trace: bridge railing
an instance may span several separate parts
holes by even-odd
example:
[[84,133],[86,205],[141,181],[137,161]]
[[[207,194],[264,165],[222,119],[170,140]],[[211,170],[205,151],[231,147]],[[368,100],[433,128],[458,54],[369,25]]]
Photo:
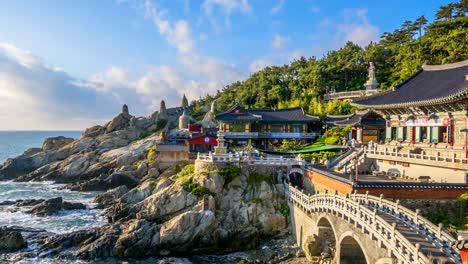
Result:
[[418,209],[414,211],[406,207],[401,205],[399,199],[395,202],[384,199],[382,195],[379,197],[368,195],[368,193],[364,194],[359,194],[353,193],[350,198],[359,202],[360,203],[376,209],[392,216],[400,220],[413,227],[413,230],[420,234],[425,236],[432,242],[439,246],[447,254],[455,256],[459,255],[452,247],[457,240],[452,236],[448,230],[443,227],[443,223],[437,226],[427,219],[420,215],[420,210]]
[[[319,212],[330,212],[345,219],[353,219],[356,225],[358,224],[370,234],[375,237],[388,248],[391,249],[394,255],[405,263],[430,263],[428,256],[421,252],[419,244],[414,245],[402,234],[396,228],[396,223],[391,225],[377,214],[377,208],[370,209],[364,205],[359,198],[352,199],[334,194],[322,194],[308,195],[297,189],[289,185],[285,189],[287,198],[300,206],[306,213]],[[455,256],[444,250],[444,253],[459,262],[459,255]],[[371,196],[367,195],[368,200]]]

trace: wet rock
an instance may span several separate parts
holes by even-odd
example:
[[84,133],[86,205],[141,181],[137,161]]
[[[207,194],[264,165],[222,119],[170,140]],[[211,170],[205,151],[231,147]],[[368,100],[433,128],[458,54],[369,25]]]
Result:
[[9,230],[5,228],[0,228],[0,253],[4,252],[14,252],[21,249],[26,247],[27,244],[23,237],[19,231],[15,231]]
[[36,205],[31,209],[27,211],[27,213],[31,213],[40,216],[49,216],[57,213],[62,210],[71,210],[86,209],[85,205],[80,203],[76,203],[64,202],[61,197],[56,197],[58,198],[53,198],[42,202]]

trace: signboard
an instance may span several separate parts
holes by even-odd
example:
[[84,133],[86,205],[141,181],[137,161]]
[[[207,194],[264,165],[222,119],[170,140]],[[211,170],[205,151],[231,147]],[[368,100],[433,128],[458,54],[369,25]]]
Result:
[[444,118],[439,118],[423,119],[419,119],[409,120],[405,122],[405,126],[449,126],[450,124],[450,118],[446,117]]

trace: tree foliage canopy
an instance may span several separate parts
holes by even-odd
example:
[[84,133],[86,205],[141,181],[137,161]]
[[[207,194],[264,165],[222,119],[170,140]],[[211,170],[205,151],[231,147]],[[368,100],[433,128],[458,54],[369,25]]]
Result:
[[196,101],[192,102],[194,116],[201,115],[200,110],[217,98],[218,111],[226,110],[236,102],[243,104],[246,108],[281,108],[303,106],[307,113],[315,115],[336,114],[347,114],[353,110],[348,102],[326,101],[322,100],[324,94],[331,91],[349,91],[362,89],[367,77],[367,70],[369,62],[374,62],[376,66],[376,78],[380,85],[379,89],[384,90],[390,89],[419,70],[423,63],[434,64],[446,64],[468,59],[468,0],[462,0],[440,7],[436,14],[436,20],[429,24],[427,19],[423,15],[414,21],[407,20],[397,29],[392,32],[383,33],[380,40],[365,47],[361,47],[355,43],[347,42],[342,48],[331,51],[319,59],[315,57],[297,59],[288,65],[267,67],[253,74],[245,80],[229,84],[213,96],[207,96]]

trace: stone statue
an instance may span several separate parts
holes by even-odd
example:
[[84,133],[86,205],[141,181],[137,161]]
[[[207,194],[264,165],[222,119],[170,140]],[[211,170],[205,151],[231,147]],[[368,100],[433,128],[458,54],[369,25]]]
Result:
[[368,76],[368,80],[374,80],[375,78],[375,66],[373,62],[371,62],[369,63]]
[[379,84],[377,81],[375,76],[376,72],[376,68],[374,63],[373,62],[369,62],[368,75],[368,79],[364,85],[366,89],[366,94],[369,95],[368,93],[370,93],[375,92]]

